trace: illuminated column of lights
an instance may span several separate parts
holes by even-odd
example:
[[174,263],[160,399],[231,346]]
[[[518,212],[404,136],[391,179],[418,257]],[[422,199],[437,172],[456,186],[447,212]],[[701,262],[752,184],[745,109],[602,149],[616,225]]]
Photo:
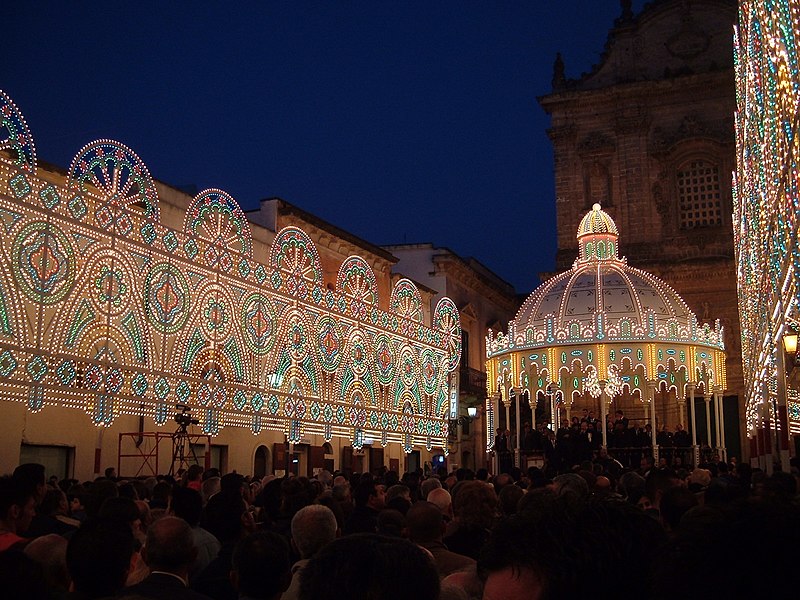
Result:
[[780,351],[782,329],[786,318],[796,314],[800,289],[796,284],[800,271],[800,249],[797,243],[798,214],[800,210],[800,197],[798,193],[798,104],[800,97],[797,44],[800,39],[800,3],[796,0],[740,2],[740,18],[734,36],[737,111],[735,117],[737,148],[737,169],[734,175],[734,228],[742,341],[742,355],[746,392],[746,416],[748,432],[753,435],[770,420],[761,406],[770,402],[777,375],[775,353]]

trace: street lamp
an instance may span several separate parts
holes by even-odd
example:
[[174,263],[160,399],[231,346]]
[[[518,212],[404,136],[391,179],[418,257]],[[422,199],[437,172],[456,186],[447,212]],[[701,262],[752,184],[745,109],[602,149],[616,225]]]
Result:
[[797,352],[798,334],[790,331],[786,333],[783,337],[783,344],[785,352],[795,358]]

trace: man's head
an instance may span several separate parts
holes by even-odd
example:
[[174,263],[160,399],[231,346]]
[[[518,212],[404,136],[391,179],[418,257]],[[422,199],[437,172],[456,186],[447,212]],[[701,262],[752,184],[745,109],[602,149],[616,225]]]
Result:
[[334,513],[325,506],[316,504],[304,507],[295,514],[291,522],[291,533],[294,544],[303,559],[311,558],[322,548],[333,541],[336,537],[338,527]]
[[43,465],[35,463],[26,463],[18,466],[13,473],[13,477],[26,491],[31,493],[34,497],[36,505],[40,504],[46,492],[45,468]]
[[430,477],[422,482],[420,485],[420,497],[423,499],[427,499],[428,494],[433,490],[438,489],[442,487],[440,479],[437,477]]
[[67,566],[75,591],[91,597],[100,597],[111,596],[124,587],[130,569],[135,551],[133,532],[128,525],[113,521],[95,520],[83,524],[73,535],[68,542],[66,558]]
[[385,493],[382,485],[375,484],[374,481],[361,481],[355,489],[354,498],[356,507],[368,507],[378,511],[385,506]]
[[12,477],[5,476],[0,479],[0,521],[5,529],[13,533],[21,534],[27,531],[35,514],[35,490],[23,482]]
[[176,517],[167,516],[157,520],[148,528],[146,544],[142,552],[145,561],[152,571],[157,570],[181,575],[185,575],[198,554],[194,544],[191,528],[184,520]]
[[114,480],[118,477],[117,476],[116,469],[113,467],[109,467],[105,469],[104,474],[106,478]]
[[288,544],[280,535],[270,532],[256,532],[245,537],[237,544],[232,557],[231,581],[241,596],[262,600],[278,599],[291,583],[291,567]]
[[444,521],[442,513],[436,505],[426,501],[419,501],[411,506],[406,516],[406,528],[408,533],[408,537],[412,542],[422,544],[429,542],[441,541],[444,531]]
[[200,493],[193,489],[187,487],[177,486],[173,489],[172,500],[170,506],[172,512],[175,516],[184,520],[192,527],[198,526],[202,515],[202,499]]
[[446,490],[442,488],[437,488],[430,492],[427,497],[427,501],[436,506],[444,516],[446,519],[451,519],[453,515],[452,502],[451,494]]

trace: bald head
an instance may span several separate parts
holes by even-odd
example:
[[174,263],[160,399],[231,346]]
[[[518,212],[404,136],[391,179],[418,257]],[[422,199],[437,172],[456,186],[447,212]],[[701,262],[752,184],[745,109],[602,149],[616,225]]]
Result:
[[326,545],[335,540],[338,526],[334,513],[327,507],[323,505],[309,505],[299,510],[292,519],[291,524],[292,539],[303,559],[310,558]]
[[157,520],[148,528],[146,544],[143,553],[146,562],[150,569],[179,574],[188,569],[196,557],[197,551],[193,541],[192,530],[185,520],[175,517],[168,516]]
[[64,537],[56,534],[48,534],[34,539],[25,546],[24,554],[37,563],[42,566],[46,582],[51,589],[67,592],[70,582],[66,561],[67,541]]
[[441,513],[448,516],[452,516],[452,499],[450,493],[446,490],[442,488],[438,488],[433,490],[428,494],[427,501],[439,508]]

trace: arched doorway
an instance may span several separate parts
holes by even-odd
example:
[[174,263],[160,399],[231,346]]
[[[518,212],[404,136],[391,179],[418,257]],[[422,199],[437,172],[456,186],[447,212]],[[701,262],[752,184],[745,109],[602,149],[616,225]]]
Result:
[[335,466],[333,449],[331,443],[325,442],[322,446],[324,455],[323,462],[324,465],[323,468],[331,473],[335,472]]
[[263,478],[267,473],[271,473],[270,455],[269,450],[265,445],[259,445],[255,452],[253,467],[253,476],[257,478]]

